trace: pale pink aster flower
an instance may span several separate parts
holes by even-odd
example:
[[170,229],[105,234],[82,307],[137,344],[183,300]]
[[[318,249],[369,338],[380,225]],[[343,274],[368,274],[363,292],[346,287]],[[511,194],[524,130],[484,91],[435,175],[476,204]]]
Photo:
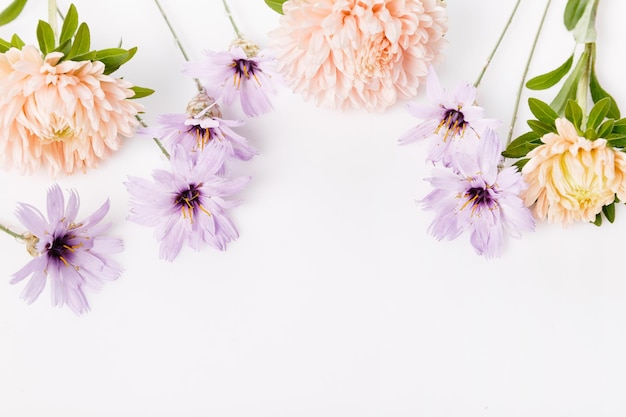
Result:
[[208,95],[227,105],[238,99],[245,114],[252,117],[262,115],[272,111],[273,107],[268,95],[275,93],[272,78],[276,76],[274,58],[253,48],[244,48],[234,45],[227,51],[221,51],[217,52],[209,50],[205,51],[206,58],[198,62],[189,62],[184,65],[183,73],[199,79],[202,83]]
[[237,229],[228,214],[227,210],[238,205],[239,201],[229,201],[224,198],[242,190],[249,181],[250,177],[242,177],[230,180],[217,174],[223,166],[225,154],[220,152],[198,152],[192,156],[180,145],[175,145],[170,156],[172,172],[158,169],[153,172],[153,181],[130,176],[126,185],[131,197],[131,212],[129,219],[139,224],[155,228],[155,238],[161,242],[159,257],[172,262],[178,255],[184,243],[196,251],[206,244],[220,250],[225,250],[228,243],[238,238]]
[[557,133],[548,133],[542,137],[542,144],[527,154],[529,160],[522,170],[525,181],[530,185],[524,196],[526,206],[532,206],[535,216],[539,219],[547,218],[550,223],[560,223],[565,227],[577,221],[593,222],[604,206],[614,202],[616,196],[622,201],[626,200],[626,154],[609,146],[605,139],[599,138],[592,141],[579,136],[574,125],[566,119],[555,120]]
[[458,88],[451,92],[441,87],[439,80],[432,66],[427,77],[427,94],[431,104],[425,105],[413,102],[408,104],[409,113],[422,121],[402,135],[398,142],[402,145],[424,139],[430,139],[428,155],[427,159],[433,162],[441,162],[446,166],[453,165],[456,158],[459,154],[471,153],[477,146],[477,141],[487,128],[494,129],[498,127],[499,121],[492,119],[484,119],[484,108],[475,105],[476,95],[476,88],[468,83],[461,84]]
[[104,74],[105,65],[97,61],[59,61],[63,54],[55,51],[43,57],[35,46],[24,46],[21,50],[13,48],[0,55],[0,163],[4,168],[16,167],[23,173],[31,172],[42,166],[47,167],[53,176],[61,172],[68,174],[94,167],[120,147],[122,138],[131,137],[138,122],[134,116],[143,109],[141,105],[129,99],[134,93],[129,82]]
[[354,108],[380,111],[401,99],[415,96],[428,71],[429,64],[439,61],[441,51],[446,44],[443,37],[447,29],[447,17],[444,1],[436,0],[289,0],[282,5],[284,14],[280,19],[280,26],[269,34],[273,41],[272,47],[277,50],[278,69],[293,90],[320,106],[345,109]]
[[471,233],[470,241],[478,254],[491,258],[501,254],[505,233],[518,238],[522,231],[530,231],[534,229],[534,221],[530,210],[525,207],[519,194],[526,186],[521,175],[514,166],[499,170],[498,165],[502,162],[500,141],[494,131],[488,129],[478,145],[476,156],[465,154],[460,156],[454,169],[436,168],[434,176],[427,179],[435,189],[420,202],[425,209],[436,211],[436,216],[429,229],[437,239],[454,239],[466,230]]
[[158,126],[142,129],[141,132],[162,139],[166,147],[171,150],[175,145],[180,144],[190,153],[201,151],[225,153],[226,157],[246,161],[259,153],[248,144],[246,138],[236,133],[232,128],[242,126],[244,121],[223,119],[222,114],[216,102],[204,92],[201,92],[189,103],[186,114],[166,114],[158,116],[157,120]]
[[59,186],[55,184],[48,190],[47,203],[47,219],[38,209],[28,204],[20,203],[15,214],[29,232],[27,241],[31,244],[29,251],[35,257],[21,269],[13,275],[12,284],[18,283],[27,277],[31,277],[23,291],[22,296],[29,304],[36,300],[49,280],[51,288],[52,304],[59,307],[66,305],[77,314],[86,313],[90,308],[84,292],[85,288],[99,290],[104,282],[118,279],[123,269],[110,259],[110,255],[123,251],[123,245],[120,239],[104,236],[111,223],[100,223],[110,208],[108,200],[94,213],[81,221],[76,220],[79,204],[78,194],[71,190],[66,208],[63,194]]

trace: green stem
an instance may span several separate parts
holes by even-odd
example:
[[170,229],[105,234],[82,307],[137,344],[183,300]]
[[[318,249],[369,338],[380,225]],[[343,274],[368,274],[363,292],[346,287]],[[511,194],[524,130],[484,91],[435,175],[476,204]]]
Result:
[[2,231],[17,239],[24,240],[24,236],[23,236],[12,231],[6,227],[2,225],[0,225],[0,231]]
[[[168,17],[161,5],[159,0],[154,0],[158,8],[160,13],[168,27],[173,37],[175,42],[185,61],[190,61],[189,57],[178,36],[177,33],[170,22]],[[198,79],[194,78],[198,92],[203,90],[201,83]]]
[[[170,159],[170,155],[165,148],[162,143],[158,138],[154,137],[153,138],[154,142],[155,142],[161,151],[167,159]],[[138,115],[135,115],[136,118],[144,128],[148,127],[148,126],[142,118]]]
[[583,120],[581,126],[584,129],[587,117],[587,110],[588,96],[590,88],[591,70],[593,62],[593,57],[595,53],[595,43],[586,43],[583,55],[585,59],[582,72],[577,84],[576,97],[576,101],[583,111]]
[[57,16],[57,4],[56,0],[48,0],[48,22],[50,25],[53,31],[55,39],[57,39],[58,35],[58,30],[56,14]]
[[232,15],[229,7],[226,0],[222,0],[225,11],[230,22],[237,37],[238,38],[243,40],[244,39],[243,35],[239,29]]
[[478,87],[485,73],[501,43],[515,15],[520,4],[521,0],[517,0],[517,1],[506,23],[504,28],[501,33],[493,49],[487,59],[484,66],[474,84],[475,87]]
[[552,0],[548,0],[546,3],[539,26],[536,32],[534,40],[522,75],[516,96],[515,104],[505,147],[511,144],[513,132],[516,122],[520,104],[522,92],[526,81],[527,76],[536,48],[538,41],[544,25],[546,16]]

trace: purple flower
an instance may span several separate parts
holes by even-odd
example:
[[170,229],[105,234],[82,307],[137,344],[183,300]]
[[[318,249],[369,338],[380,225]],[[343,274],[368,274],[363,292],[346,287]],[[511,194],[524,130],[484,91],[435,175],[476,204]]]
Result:
[[470,241],[478,253],[489,258],[500,255],[505,232],[515,237],[519,237],[522,231],[534,230],[534,220],[529,210],[525,207],[519,194],[526,186],[520,174],[514,166],[500,170],[498,166],[502,161],[500,154],[501,150],[499,139],[493,130],[487,129],[479,142],[475,155],[465,154],[459,155],[455,169],[438,168],[436,176],[426,179],[436,188],[421,201],[423,208],[436,211],[436,217],[428,230],[439,240],[444,238],[453,239],[465,231],[471,231]]
[[446,166],[452,165],[459,154],[466,153],[476,147],[476,143],[486,128],[495,129],[499,123],[496,119],[483,119],[484,109],[475,105],[476,93],[476,88],[468,83],[460,85],[453,93],[442,88],[433,67],[431,65],[427,80],[427,94],[431,103],[430,105],[422,105],[412,102],[408,104],[408,110],[410,114],[423,121],[405,133],[399,140],[400,144],[407,144],[420,139],[431,138],[427,159],[433,162],[441,161]]
[[225,250],[228,243],[238,238],[238,233],[226,210],[235,206],[239,203],[223,199],[241,190],[249,181],[250,177],[242,177],[231,180],[217,175],[223,164],[225,155],[218,152],[199,152],[192,158],[180,144],[173,147],[170,159],[172,171],[158,170],[153,171],[153,181],[130,176],[126,185],[131,197],[131,212],[129,219],[139,224],[155,228],[155,238],[161,242],[159,257],[173,262],[185,243],[194,250],[199,250],[204,243],[220,250]]
[[28,204],[20,203],[17,208],[16,215],[32,236],[28,241],[34,245],[29,251],[36,257],[12,276],[11,284],[18,283],[27,277],[31,277],[23,291],[22,296],[28,304],[35,301],[44,288],[49,278],[51,287],[52,304],[59,307],[66,305],[77,314],[85,313],[90,309],[83,288],[99,290],[104,282],[117,279],[123,270],[120,266],[108,259],[109,255],[123,251],[123,245],[120,239],[104,236],[103,233],[110,227],[110,223],[100,224],[109,209],[108,200],[93,214],[81,221],[76,221],[79,204],[79,196],[74,190],[70,191],[67,206],[65,208],[64,196],[59,186],[55,184],[49,189],[47,197],[47,209],[48,221],[38,209]]
[[200,62],[190,62],[185,64],[184,73],[201,80],[208,94],[217,100],[221,100],[224,104],[229,105],[238,97],[245,115],[256,116],[270,112],[273,108],[267,93],[274,93],[271,78],[277,76],[274,66],[276,61],[273,57],[258,55],[248,56],[240,46],[234,46],[228,51],[215,52],[211,51],[205,51],[206,59]]

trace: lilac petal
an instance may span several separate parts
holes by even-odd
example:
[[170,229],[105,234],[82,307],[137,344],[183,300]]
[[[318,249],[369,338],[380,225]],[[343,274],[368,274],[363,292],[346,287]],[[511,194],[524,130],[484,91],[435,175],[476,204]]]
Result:
[[31,232],[34,236],[42,236],[45,234],[48,227],[48,223],[41,212],[36,208],[24,203],[19,203],[16,210],[16,216],[25,228]]
[[438,120],[428,120],[419,124],[415,127],[404,133],[398,140],[399,144],[403,145],[427,138],[434,135],[438,125]]
[[15,284],[21,281],[25,278],[40,271],[46,270],[47,264],[47,260],[44,256],[40,256],[31,260],[23,267],[15,273],[14,272],[13,277],[10,281],[9,280],[10,284]]
[[39,296],[45,287],[47,278],[43,270],[39,270],[34,272],[31,278],[26,285],[21,293],[21,297],[25,300],[27,304],[32,304]]
[[47,201],[47,212],[50,223],[58,223],[63,217],[64,201],[64,197],[61,189],[58,184],[53,184],[50,188],[48,192]]

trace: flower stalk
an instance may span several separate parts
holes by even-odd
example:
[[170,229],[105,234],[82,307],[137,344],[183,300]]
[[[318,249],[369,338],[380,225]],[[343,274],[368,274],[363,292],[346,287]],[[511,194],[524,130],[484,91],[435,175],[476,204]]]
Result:
[[228,4],[226,0],[222,0],[223,5],[228,18],[238,39],[243,40],[244,38],[243,34],[242,33],[239,29],[233,17]]
[[57,13],[58,12],[57,1],[55,0],[48,0],[48,22],[50,25],[53,31],[55,39],[58,37]]
[[507,136],[506,144],[505,148],[511,143],[513,132],[516,122],[520,104],[522,92],[526,81],[527,76],[538,42],[541,33],[544,26],[545,20],[552,0],[547,0],[537,31],[536,31],[532,46],[522,75],[516,96],[514,108]]
[[4,232],[17,239],[19,239],[23,241],[25,240],[25,237],[22,235],[15,232],[14,232],[7,227],[4,226],[0,224],[0,231]]

